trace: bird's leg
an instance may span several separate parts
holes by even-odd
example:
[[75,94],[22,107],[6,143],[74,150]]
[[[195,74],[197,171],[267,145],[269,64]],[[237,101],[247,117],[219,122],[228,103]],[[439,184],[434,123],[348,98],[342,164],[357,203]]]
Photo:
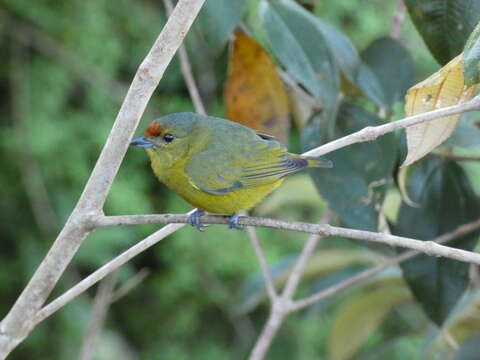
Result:
[[205,231],[208,225],[204,225],[201,221],[201,216],[205,214],[205,211],[200,209],[195,209],[195,211],[189,216],[188,220],[188,224],[192,225],[192,226],[197,228],[200,231]]
[[232,215],[229,222],[229,228],[232,229],[244,230],[244,227],[238,224],[238,219],[240,216],[244,216],[244,214],[242,213],[236,213]]

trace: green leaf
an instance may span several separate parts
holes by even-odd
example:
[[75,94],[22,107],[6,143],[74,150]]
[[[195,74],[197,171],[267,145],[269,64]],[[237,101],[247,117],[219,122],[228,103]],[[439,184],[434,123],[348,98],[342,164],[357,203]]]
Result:
[[415,76],[415,69],[413,61],[409,53],[401,43],[390,37],[383,37],[372,42],[361,54],[363,60],[370,68],[376,76],[382,87],[385,99],[389,107],[393,106],[396,101],[403,101],[406,91],[414,84]]
[[216,52],[225,45],[231,34],[243,16],[246,5],[246,0],[207,0],[201,10],[197,19],[200,30],[206,41]]
[[405,0],[409,13],[417,29],[424,40],[431,53],[440,64],[444,65],[462,52],[465,43],[468,37],[480,20],[480,1],[464,0]]
[[465,46],[463,55],[462,60],[464,71],[464,76],[466,85],[469,86],[476,84],[480,82],[480,22],[475,28],[471,34]]
[[[480,211],[480,204],[469,181],[461,167],[454,162],[436,157],[428,157],[412,167],[407,190],[411,198],[420,207],[414,208],[402,203],[397,223],[393,229],[395,234],[422,240],[431,240],[440,235],[453,230],[459,226],[477,218]],[[455,260],[435,257],[425,255],[421,255],[401,264],[404,276],[414,295],[419,302],[430,319],[439,325],[443,323],[464,292],[468,284],[468,273],[469,265]],[[472,250],[476,244],[479,232],[476,232],[450,243],[449,246],[455,247],[467,250]]]
[[340,76],[338,68],[317,24],[318,19],[291,0],[281,0],[270,3],[264,0],[260,5],[259,10],[264,29],[269,41],[270,50],[293,78],[300,83],[312,94],[321,101],[323,108],[323,115],[321,125],[323,138],[333,134],[334,123],[338,105],[338,97],[340,85]]
[[350,82],[354,82],[357,77],[361,64],[361,60],[356,48],[347,36],[337,29],[325,22],[317,18],[315,18],[314,24],[322,34],[325,41],[335,59],[336,62],[345,76]]
[[[376,231],[378,226],[378,206],[382,204],[387,186],[391,181],[391,176],[396,158],[396,151],[395,138],[391,133],[370,143],[358,144],[342,149],[328,155],[334,166],[330,169],[311,169],[311,174],[315,184],[322,196],[329,204],[331,208],[347,226],[365,230]],[[341,137],[368,126],[374,126],[382,124],[381,120],[376,116],[355,105],[347,104],[342,104],[339,111],[337,122],[336,136]],[[304,147],[308,149],[320,145],[315,136],[316,125],[313,119],[304,130],[302,137]]]
[[411,295],[403,282],[399,282],[399,278],[392,278],[390,282],[386,282],[383,286],[375,290],[366,292],[354,298],[341,307],[333,325],[329,343],[329,359],[336,360],[344,360],[351,359],[365,340],[377,329],[388,314],[396,305],[409,299]]
[[378,79],[376,75],[371,69],[369,65],[362,63],[356,78],[355,83],[365,96],[374,102],[378,106],[386,109],[389,105],[386,98],[386,93],[382,85]]

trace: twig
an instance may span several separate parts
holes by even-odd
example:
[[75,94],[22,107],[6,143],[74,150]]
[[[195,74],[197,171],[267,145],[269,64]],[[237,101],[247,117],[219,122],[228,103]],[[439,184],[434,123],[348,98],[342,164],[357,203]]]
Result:
[[403,0],[398,0],[397,10],[396,11],[393,17],[389,35],[393,38],[397,39],[399,37],[401,30],[403,24],[406,16],[406,8],[404,3]]
[[256,232],[255,228],[251,226],[247,226],[247,231],[249,235],[250,241],[255,251],[255,253],[259,262],[267,293],[272,304],[277,297],[277,293],[275,287],[274,282],[272,278],[264,252],[262,248]]
[[[282,298],[291,300],[292,299],[297,288],[306,266],[308,262],[313,254],[316,247],[322,236],[316,234],[312,234],[309,238],[302,251],[288,279],[284,289],[282,293]],[[319,224],[323,225],[327,224],[332,221],[334,216],[332,212],[328,210],[326,211],[319,223]]]
[[110,299],[110,302],[113,303],[119,300],[131,291],[141,283],[142,283],[149,274],[149,270],[147,268],[143,268],[137,272],[134,276],[124,283],[124,284],[114,291]]
[[94,359],[97,342],[100,336],[103,325],[111,302],[111,298],[117,279],[116,272],[114,272],[100,282],[94,302],[87,329],[83,341],[80,353],[79,360],[90,360]]
[[[384,263],[363,271],[347,279],[308,297],[294,302],[290,311],[297,311],[334,295],[352,286],[356,285],[377,274],[389,267],[395,265],[419,255],[423,252],[412,250],[391,259]],[[439,244],[446,243],[464,236],[479,229],[480,229],[480,220],[475,220],[475,221],[462,225],[450,232],[442,235],[431,241]]]
[[167,67],[200,10],[205,0],[179,0],[175,9],[146,57],[140,66],[134,78],[103,149],[80,198],[76,206],[58,237],[24,290],[0,325],[0,359],[4,359],[29,333],[35,325],[38,312],[74,255],[93,228],[90,220],[92,215],[101,214],[104,203],[139,121],[152,94]]
[[157,231],[127,250],[122,253],[112,260],[107,263],[85,278],[77,284],[38,311],[34,320],[35,324],[37,324],[52,314],[79,295],[88,289],[96,283],[140,253],[154,245],[172,233],[183,227],[186,224],[170,224]]
[[[286,317],[290,312],[293,297],[309,260],[313,254],[316,247],[319,241],[322,237],[316,234],[311,234],[300,254],[288,278],[280,298],[274,298],[272,302],[272,309],[268,319],[249,357],[250,360],[259,360],[263,359],[281,325]],[[319,224],[325,224],[329,222],[333,219],[333,213],[327,210]]]
[[304,153],[305,156],[320,156],[353,144],[363,142],[372,141],[379,137],[391,132],[409,127],[417,124],[451,115],[468,112],[480,109],[480,94],[468,101],[464,103],[443,108],[436,110],[415,115],[399,120],[381,125],[372,127],[370,126],[346,136],[335,140]]
[[[178,50],[178,54],[180,61],[181,71],[187,86],[191,100],[197,113],[201,114],[206,115],[206,111],[193,75],[192,69],[190,63],[186,47],[182,44]],[[168,15],[170,15],[173,9],[173,6],[171,0],[163,0],[164,5],[166,9]]]

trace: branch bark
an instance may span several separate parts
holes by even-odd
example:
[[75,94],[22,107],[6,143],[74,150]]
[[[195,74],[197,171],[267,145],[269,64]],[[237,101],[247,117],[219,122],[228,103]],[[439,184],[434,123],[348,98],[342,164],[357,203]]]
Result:
[[[363,271],[347,279],[317,293],[293,303],[291,311],[297,311],[339,293],[344,290],[360,283],[384,270],[389,267],[400,263],[423,253],[415,250],[411,250],[389,260],[384,263]],[[480,229],[480,219],[463,225],[450,232],[442,235],[431,241],[439,244],[446,243],[462,237],[475,231]]]
[[35,325],[34,318],[74,255],[86,237],[93,229],[91,217],[102,213],[102,209],[107,195],[128,147],[129,143],[152,94],[167,67],[204,3],[204,0],[180,0],[159,36],[148,54],[140,66],[133,80],[103,149],[80,198],[76,206],[58,237],[24,290],[0,325],[0,359],[4,359],[28,334]]
[[116,273],[112,273],[99,284],[93,305],[87,329],[85,333],[79,357],[79,360],[90,360],[94,359],[96,347],[96,345],[99,339],[107,313],[111,303],[111,299],[117,279]]
[[308,151],[302,155],[306,156],[320,156],[353,144],[363,142],[372,141],[379,137],[391,132],[425,122],[451,115],[468,112],[476,110],[480,110],[480,95],[477,95],[469,101],[464,103],[443,108],[436,110],[415,115],[399,120],[381,125],[372,127],[368,127],[346,136],[335,140]]
[[[444,246],[437,244],[432,241],[423,241],[409,238],[386,234],[331,226],[327,224],[314,224],[256,217],[246,217],[241,216],[238,221],[239,225],[248,226],[257,226],[316,234],[323,236],[336,236],[353,239],[387,244],[388,245],[414,249],[426,253],[427,255],[451,258],[460,261],[469,263],[480,264],[480,254],[459,249]],[[188,215],[166,214],[159,215],[137,215],[115,216],[106,216],[99,218],[95,224],[98,226],[107,226],[149,224],[186,223],[188,219]],[[229,224],[229,217],[223,216],[207,215],[202,217],[202,222],[206,224]]]

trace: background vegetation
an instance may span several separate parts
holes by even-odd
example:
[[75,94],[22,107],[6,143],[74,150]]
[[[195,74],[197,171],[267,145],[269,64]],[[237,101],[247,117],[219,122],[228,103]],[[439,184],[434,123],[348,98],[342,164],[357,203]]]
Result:
[[[74,206],[99,153],[132,76],[166,19],[160,2],[144,0],[93,1],[71,0],[67,2],[3,0],[0,5],[0,144],[2,151],[0,185],[1,242],[0,311],[6,313],[43,257]],[[128,294],[112,304],[98,347],[98,359],[210,359],[245,358],[269,312],[254,253],[244,232],[230,231],[222,226],[211,226],[204,234],[186,227],[124,266],[117,275],[119,285],[127,282],[140,271],[148,271],[148,276]],[[317,358],[398,359],[453,356],[460,345],[436,327],[445,323],[450,310],[426,315],[407,289],[398,268],[386,271],[366,284],[291,316],[277,337],[268,357],[272,359],[313,359]],[[126,157],[105,207],[106,214],[119,214],[185,212],[191,207],[154,180],[146,156],[133,148]],[[11,356],[20,359],[70,359],[78,354],[90,315],[95,290],[91,290],[40,325]],[[360,53],[389,32],[398,4],[393,1],[311,1],[299,1],[307,9],[348,36]],[[212,6],[206,8],[187,38],[187,48],[209,115],[227,116],[223,91],[227,76],[228,48],[211,27]],[[300,292],[306,295],[381,261],[386,249],[368,248],[357,242],[344,239],[324,239],[309,267]],[[306,173],[293,177],[253,212],[257,215],[312,222],[319,220],[327,202],[336,196],[333,188],[323,187],[322,178],[314,177],[321,196]],[[100,229],[89,237],[54,295],[77,282],[123,249],[155,230],[155,225]],[[193,110],[177,61],[172,63],[151,101],[141,127],[161,114]],[[428,226],[420,233],[412,233],[412,221],[429,217],[428,209],[439,208],[446,214],[444,223],[452,219],[451,207],[461,195],[451,194],[452,200],[443,202],[434,197],[441,193],[448,196],[453,185],[441,181],[439,188],[412,190],[413,200],[432,199],[428,206],[414,214],[400,209],[396,233],[414,237],[433,237],[446,231]],[[304,234],[258,229],[274,273],[280,283],[304,242]],[[407,15],[399,39],[412,60],[412,69],[406,89],[440,68]],[[447,167],[453,183],[461,182],[468,173],[467,198],[475,199],[480,188],[479,167],[474,163],[442,163],[435,157],[419,166],[412,176],[422,178],[422,172]],[[354,104],[342,105],[338,118],[357,119],[353,124],[346,123],[338,131],[346,133],[374,121],[355,107],[374,108],[366,99],[356,99]],[[459,153],[474,154],[479,144],[473,129],[461,127],[450,141]],[[391,183],[385,208],[388,219],[396,219],[401,196]],[[289,139],[290,151],[301,152],[308,140],[293,124]],[[331,157],[338,169],[350,161],[360,163],[375,155],[359,149],[364,156],[357,159],[340,152]],[[352,210],[333,208],[348,226],[375,230],[377,225],[342,216]],[[391,119],[403,118],[402,91],[391,96]],[[365,335],[351,354],[341,354],[355,330]],[[457,320],[474,304],[475,291],[468,292]],[[393,137],[382,146],[393,145],[392,153],[402,146],[401,137]],[[472,323],[463,339],[467,342],[479,327]],[[379,58],[370,47],[371,65]],[[394,158],[385,170],[393,174]],[[461,215],[452,224],[468,222]],[[479,209],[473,199],[470,209]],[[256,19],[248,18],[247,23],[253,25]]]

